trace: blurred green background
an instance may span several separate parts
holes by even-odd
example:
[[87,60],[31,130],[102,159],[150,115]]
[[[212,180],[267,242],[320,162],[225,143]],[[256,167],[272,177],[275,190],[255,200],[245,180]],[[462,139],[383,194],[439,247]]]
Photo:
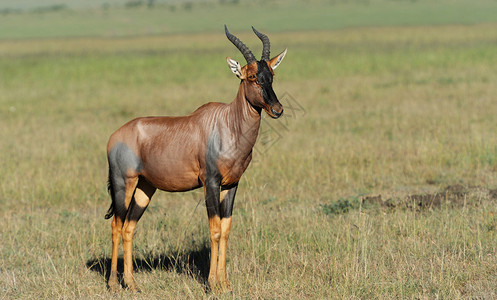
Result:
[[338,29],[347,27],[370,26],[469,24],[492,22],[497,21],[497,4],[495,0],[330,0],[285,1],[277,0],[263,1],[259,0],[249,1],[237,0],[200,1],[132,0],[117,0],[113,1],[97,0],[84,1],[30,0],[5,0],[0,2],[0,17],[1,23],[0,38],[29,38],[85,36],[118,37],[123,36],[202,32],[221,32],[224,24],[228,24],[233,31],[247,30],[249,24],[272,31],[318,30]]

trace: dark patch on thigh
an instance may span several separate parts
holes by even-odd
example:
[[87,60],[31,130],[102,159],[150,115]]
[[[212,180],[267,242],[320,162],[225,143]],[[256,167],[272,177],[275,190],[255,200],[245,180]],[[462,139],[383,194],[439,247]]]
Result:
[[127,210],[125,206],[126,175],[129,170],[135,171],[137,174],[143,170],[143,164],[140,158],[124,143],[117,143],[110,151],[108,155],[109,169],[109,181],[112,186],[112,190],[114,193],[114,209],[116,214],[124,221],[127,213]]
[[217,165],[221,150],[221,143],[217,127],[215,127],[209,138],[207,146],[206,155],[206,174],[207,178],[214,178],[218,179],[220,184],[221,176]]
[[124,179],[129,169],[136,171],[138,173],[143,170],[143,164],[141,160],[126,144],[122,143],[116,143],[110,151],[108,155],[109,163],[113,176],[119,175]]

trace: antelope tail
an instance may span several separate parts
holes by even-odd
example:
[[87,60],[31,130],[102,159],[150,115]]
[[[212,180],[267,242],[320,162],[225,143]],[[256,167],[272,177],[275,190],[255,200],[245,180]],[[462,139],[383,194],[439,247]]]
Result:
[[112,184],[110,176],[110,167],[109,169],[109,175],[107,183],[107,189],[109,194],[110,194],[112,201],[110,206],[105,216],[105,219],[110,219],[114,214],[114,210],[115,196],[113,184]]

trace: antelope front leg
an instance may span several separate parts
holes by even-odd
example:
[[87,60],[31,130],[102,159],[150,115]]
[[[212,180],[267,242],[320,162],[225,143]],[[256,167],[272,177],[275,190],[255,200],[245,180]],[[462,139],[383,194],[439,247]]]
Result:
[[221,232],[219,244],[219,258],[217,268],[217,277],[220,284],[220,288],[225,292],[231,291],[232,289],[230,282],[228,281],[226,268],[227,246],[228,239],[229,237],[232,219],[232,212],[235,194],[237,189],[237,184],[228,188],[222,188],[220,193],[221,199],[220,211],[221,215]]
[[219,244],[219,258],[217,268],[217,276],[220,286],[223,291],[228,292],[232,290],[231,285],[228,280],[227,276],[226,267],[226,261],[227,243],[230,231],[232,217],[228,217],[230,218],[225,218],[221,219],[221,232]]
[[219,203],[220,195],[220,186],[214,177],[206,181],[206,182],[204,191],[207,211],[209,220],[209,227],[211,244],[210,267],[208,281],[210,287],[212,291],[216,291],[218,288],[218,283],[217,272],[219,243],[221,236],[220,201]]
[[219,283],[217,275],[218,263],[218,255],[219,243],[221,235],[221,222],[219,216],[215,215],[213,217],[209,217],[209,227],[211,244],[210,267],[209,272],[208,281],[210,288],[214,291],[218,289],[218,285]]

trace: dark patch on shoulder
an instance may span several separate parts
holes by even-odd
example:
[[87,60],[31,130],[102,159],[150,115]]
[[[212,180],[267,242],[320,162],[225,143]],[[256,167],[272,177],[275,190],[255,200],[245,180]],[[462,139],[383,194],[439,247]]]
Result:
[[221,179],[221,175],[217,165],[219,158],[221,150],[221,143],[219,133],[216,126],[208,139],[206,155],[206,172],[207,178],[213,179],[214,178],[220,181]]
[[206,206],[209,218],[215,216],[215,215],[220,216],[219,201],[220,191],[221,175],[217,165],[221,150],[221,143],[219,133],[215,127],[209,138],[207,146],[206,157],[206,178],[205,182],[206,188]]

